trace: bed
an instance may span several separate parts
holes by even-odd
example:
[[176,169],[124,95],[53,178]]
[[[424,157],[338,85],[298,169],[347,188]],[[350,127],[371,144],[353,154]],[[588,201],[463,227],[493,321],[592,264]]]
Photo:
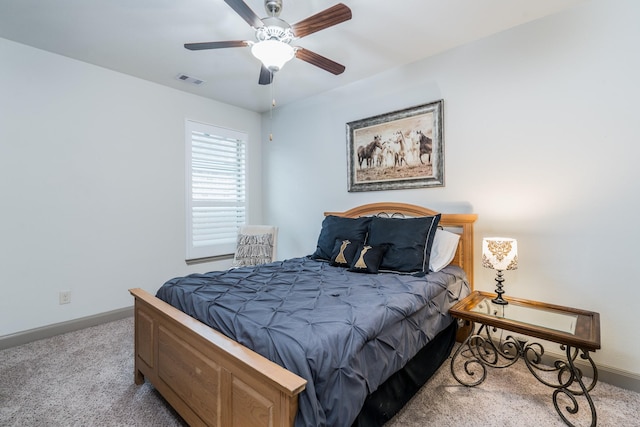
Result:
[[[326,212],[316,251],[313,255],[263,265],[173,279],[164,284],[155,297],[142,289],[129,290],[135,298],[135,383],[150,381],[176,411],[191,425],[233,426],[379,425],[394,414],[428,378],[449,355],[457,326],[448,314],[448,307],[471,291],[473,276],[473,232],[474,214],[441,214],[419,206],[395,203],[375,203],[340,212]],[[439,272],[424,274],[435,231],[435,226],[457,234],[451,260]],[[411,237],[414,226],[427,231],[428,239],[413,253],[388,242],[408,228]],[[427,288],[426,282],[437,283]],[[357,247],[351,254],[347,248]]]

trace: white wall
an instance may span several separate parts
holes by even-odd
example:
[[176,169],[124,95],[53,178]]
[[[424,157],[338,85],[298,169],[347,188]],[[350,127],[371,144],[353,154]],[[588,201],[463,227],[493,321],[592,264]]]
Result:
[[[640,374],[640,341],[634,338],[639,296],[640,263],[636,260],[640,230],[636,217],[640,207],[640,170],[637,157],[640,132],[637,115],[640,96],[640,56],[638,52],[640,3],[630,0],[596,0],[562,13],[377,76],[276,110],[272,122],[263,114],[263,134],[274,133],[274,141],[264,145],[264,219],[280,226],[279,257],[290,257],[313,253],[324,210],[343,210],[365,203],[391,200],[425,205],[444,212],[477,212],[475,289],[494,290],[494,272],[480,267],[479,256],[482,236],[497,234],[517,238],[520,255],[519,270],[505,273],[507,294],[596,311],[601,314],[602,348],[594,357],[598,364]],[[356,120],[444,98],[445,188],[347,193],[347,183],[345,123]],[[284,73],[279,84],[286,84]]]
[[[165,281],[179,275],[228,267],[229,261],[188,266],[185,262],[184,189],[184,122],[186,118],[248,132],[250,141],[249,171],[250,221],[260,222],[261,216],[260,178],[260,118],[258,114],[185,93],[5,40],[0,38],[0,248],[0,336],[130,306],[134,303],[126,289],[141,287],[153,292]],[[72,304],[58,305],[59,290],[72,290]]]

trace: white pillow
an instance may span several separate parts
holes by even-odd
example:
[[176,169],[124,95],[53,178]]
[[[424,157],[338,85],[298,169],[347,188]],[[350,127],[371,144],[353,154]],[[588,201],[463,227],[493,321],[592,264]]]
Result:
[[454,258],[458,245],[460,235],[438,228],[435,234],[432,246],[429,264],[430,271],[436,272],[449,265]]

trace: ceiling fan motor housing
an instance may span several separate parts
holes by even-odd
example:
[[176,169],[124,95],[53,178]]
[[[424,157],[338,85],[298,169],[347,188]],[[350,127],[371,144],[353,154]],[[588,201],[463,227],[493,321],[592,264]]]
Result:
[[262,19],[264,26],[256,29],[256,38],[258,41],[271,40],[277,40],[288,44],[294,39],[294,35],[289,24],[279,18],[273,17]]

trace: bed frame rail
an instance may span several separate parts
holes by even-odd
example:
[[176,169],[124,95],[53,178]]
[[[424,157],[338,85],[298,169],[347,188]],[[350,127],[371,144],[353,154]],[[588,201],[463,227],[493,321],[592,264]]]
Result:
[[278,427],[293,426],[298,407],[298,395],[305,387],[307,381],[230,339],[178,310],[141,289],[131,289],[130,293],[135,297],[135,384],[142,384],[146,377],[190,426],[253,426]]

